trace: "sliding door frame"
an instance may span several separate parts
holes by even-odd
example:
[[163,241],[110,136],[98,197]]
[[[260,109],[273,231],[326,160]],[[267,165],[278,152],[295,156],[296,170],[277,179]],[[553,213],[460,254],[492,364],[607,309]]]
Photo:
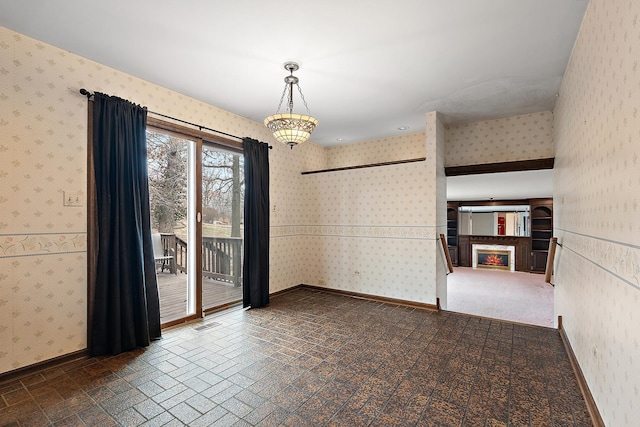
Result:
[[195,298],[196,309],[195,313],[182,318],[167,322],[162,324],[162,328],[166,328],[200,318],[204,316],[202,296],[202,256],[201,251],[202,231],[202,149],[204,144],[214,147],[218,147],[227,151],[231,151],[242,154],[243,150],[242,142],[236,141],[196,129],[192,129],[188,127],[171,122],[151,117],[147,117],[147,128],[184,138],[195,142],[194,159],[195,157],[195,213],[194,211],[196,225],[195,236],[195,241],[198,246],[197,253],[195,257],[195,272],[193,272],[196,281]]

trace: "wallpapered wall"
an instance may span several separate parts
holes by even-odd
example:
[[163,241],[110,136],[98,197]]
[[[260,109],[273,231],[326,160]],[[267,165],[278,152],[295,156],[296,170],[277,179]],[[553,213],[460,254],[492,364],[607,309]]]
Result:
[[373,140],[327,148],[327,168],[338,168],[348,166],[379,163],[393,161],[425,157],[425,131],[420,132],[395,136]]
[[[292,149],[278,142],[272,142],[273,151],[270,155],[270,292],[280,291],[302,283],[302,272],[303,268],[300,264],[300,259],[305,247],[297,227],[304,222],[304,208],[303,203],[304,196],[300,172],[306,170],[326,169],[326,156],[324,148],[312,143],[305,143]],[[267,135],[262,138],[263,141],[271,141],[271,136]],[[261,131],[263,126],[258,124]]]
[[[609,425],[630,425],[637,418],[638,370],[633,367],[639,355],[637,329],[639,288],[637,199],[638,177],[638,96],[636,63],[631,60],[640,32],[637,25],[638,5],[617,0],[615,7],[593,0],[564,82],[555,115],[548,112],[445,128],[437,113],[427,114],[425,132],[327,149],[308,142],[292,150],[276,142],[271,153],[271,292],[306,283],[431,303],[443,292],[444,265],[435,238],[445,227],[445,212],[436,208],[446,191],[440,163],[448,166],[553,157],[550,132],[556,132],[556,233],[564,244],[558,255],[556,282],[557,314],[564,315],[564,323],[595,397]],[[161,112],[238,135],[272,141],[262,125],[23,36],[0,28],[0,237],[0,373],[86,348],[86,208],[62,207],[62,190],[84,191],[86,184],[86,100],[76,92],[81,87],[117,95]],[[300,176],[301,171],[388,160],[399,153],[404,158],[427,156],[426,162],[328,174]],[[523,145],[516,154],[504,149],[510,141]]]
[[[436,188],[444,194],[445,184],[443,178],[440,187],[436,187],[436,167],[438,163],[443,176],[444,133],[437,142],[435,132],[428,143],[423,132],[369,141],[326,149],[328,168],[358,165],[422,157],[427,157],[427,161],[414,163],[315,174],[302,176],[304,198],[302,202],[304,224],[297,228],[304,241],[302,264],[304,268],[304,283],[361,293],[436,304],[436,276],[444,267],[437,251]],[[438,157],[436,153],[436,142],[440,143],[442,155]],[[446,274],[440,278],[446,281]],[[442,202],[443,211],[446,204]]]
[[592,0],[586,13],[584,21],[562,84],[555,111],[554,136],[556,157],[554,175],[554,194],[555,232],[561,245],[555,267],[555,312],[563,317],[563,324],[605,423],[610,426],[636,426],[640,417],[640,368],[640,206],[640,118],[638,114],[640,103],[640,70],[637,65],[640,54],[640,2],[633,0]]
[[[236,135],[271,141],[271,137],[262,124],[254,122],[0,27],[0,344],[0,373],[86,348],[87,292],[86,263],[86,207],[62,207],[63,191],[86,193],[87,100],[77,92],[82,87],[126,98],[160,112]],[[298,203],[300,170],[326,166],[323,147],[307,144],[292,151],[282,144],[273,143],[274,148],[270,154],[271,178],[271,201],[277,208],[271,219],[275,228],[297,223],[300,214]],[[297,236],[271,232],[271,290],[275,291],[300,284],[301,276],[296,258],[299,244]]]
[[[0,142],[0,210],[0,342],[9,344],[0,349],[0,373],[86,348],[86,207],[62,207],[63,191],[86,193],[86,99],[76,92],[81,87],[120,96],[158,111],[233,134],[271,141],[270,136],[262,125],[0,27],[1,91],[0,122],[3,138]],[[433,303],[438,295],[446,305],[444,266],[436,237],[445,227],[444,213],[445,184],[443,172],[445,130],[439,115],[431,112],[426,118],[427,131],[328,149],[307,142],[293,150],[276,142],[271,153],[271,293],[303,282],[403,299]],[[301,176],[301,171],[427,156],[426,162],[328,174]]]
[[419,208],[428,209],[429,199],[418,195],[425,193],[425,186],[419,182],[426,180],[424,164],[418,163],[308,175],[303,176],[307,225],[300,227],[300,234],[305,236],[305,255],[301,263],[304,267],[304,283],[357,292],[425,302],[434,302],[435,289],[427,289],[423,275],[425,270],[432,267],[426,258],[427,254],[426,240],[431,232]]
[[[446,202],[446,178],[444,169],[446,152],[446,131],[441,113],[435,112],[427,113],[426,120],[427,150],[427,166],[433,178],[428,180],[428,186],[435,188],[435,204],[431,206],[430,215],[436,214],[434,223],[436,227],[432,242],[436,268],[434,280],[436,285],[436,295],[440,300],[442,309],[447,309],[447,271],[445,254],[442,245],[438,240],[440,234],[447,235]],[[427,194],[432,194],[430,189]]]
[[553,136],[553,114],[549,112],[540,112],[492,120],[459,125],[449,126],[446,137],[446,166],[455,166],[549,158],[554,157]]
[[[548,111],[464,124],[441,126],[445,140],[445,166],[454,166],[513,161],[537,159],[554,157],[553,134],[553,112]],[[327,148],[327,167],[332,168],[424,157],[425,131]]]
[[[62,207],[63,191],[86,193],[87,100],[77,93],[81,87],[122,97],[146,106],[150,109],[237,135],[271,142],[271,137],[262,125],[6,29],[0,28],[0,71],[2,75],[0,94],[0,127],[3,137],[0,141],[0,211],[0,326],[0,373],[9,371],[86,348],[86,200],[83,207]],[[354,264],[322,280],[353,290],[434,303],[435,283],[424,286],[425,273],[421,269],[439,268],[423,236],[433,239],[435,222],[420,217],[430,208],[435,196],[427,196],[425,169],[414,166],[391,166],[386,173],[382,168],[354,175],[369,199],[357,205],[333,204],[335,200],[345,196],[342,177],[333,178],[333,185],[338,189],[333,195],[322,189],[312,189],[300,171],[329,168],[329,150],[312,143],[306,143],[293,150],[275,142],[270,156],[271,176],[271,226],[270,291],[274,292],[302,283],[313,283],[320,277],[316,249],[320,244],[325,250],[333,237],[324,228],[320,234],[308,231],[308,225],[335,225],[326,218],[352,218],[338,225],[356,226],[340,237],[350,244],[341,247]],[[374,258],[392,253],[399,265],[411,263],[413,271],[387,275],[390,280],[384,283],[361,266],[359,259],[379,233],[390,233],[390,238],[378,245]],[[396,206],[404,205],[408,213],[393,219],[379,217],[376,205],[386,194],[398,198]],[[422,157],[425,149],[424,134],[397,137],[397,143],[414,156],[416,141],[420,139]],[[386,140],[369,142],[378,148],[376,161],[388,161],[388,144]],[[409,283],[417,286],[398,285],[400,277],[411,277]],[[331,254],[320,260],[323,269],[332,262]],[[353,286],[354,267],[363,271]],[[355,237],[362,238],[355,247],[349,247]],[[388,215],[393,215],[394,206],[388,203]],[[343,149],[332,159],[342,158]],[[379,219],[371,220],[367,210]],[[389,179],[393,188],[384,187]],[[375,225],[372,230],[362,225]]]

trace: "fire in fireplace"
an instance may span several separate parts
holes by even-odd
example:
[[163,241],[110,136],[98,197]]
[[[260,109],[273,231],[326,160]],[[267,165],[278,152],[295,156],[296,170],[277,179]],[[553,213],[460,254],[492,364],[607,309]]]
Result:
[[477,257],[477,268],[486,268],[499,269],[510,270],[511,266],[510,251],[496,250],[479,249],[476,251]]

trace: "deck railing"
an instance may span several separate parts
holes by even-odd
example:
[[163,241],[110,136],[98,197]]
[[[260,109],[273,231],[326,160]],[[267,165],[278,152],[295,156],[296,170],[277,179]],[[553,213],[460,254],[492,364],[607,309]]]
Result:
[[[202,245],[203,269],[202,273],[204,277],[224,282],[230,283],[237,287],[241,285],[242,281],[242,267],[243,249],[242,245],[243,239],[239,237],[203,237]],[[175,265],[178,272],[187,273],[187,242],[174,234],[162,233],[162,242],[165,253],[173,254],[175,258]]]

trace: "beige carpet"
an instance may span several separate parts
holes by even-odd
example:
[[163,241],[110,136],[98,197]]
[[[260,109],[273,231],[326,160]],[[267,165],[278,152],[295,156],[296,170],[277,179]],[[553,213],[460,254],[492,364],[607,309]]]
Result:
[[448,275],[447,311],[451,311],[516,322],[548,327],[555,327],[553,307],[553,286],[544,282],[544,275],[521,272],[514,272],[485,269],[476,269],[465,267],[455,267],[454,272]]

